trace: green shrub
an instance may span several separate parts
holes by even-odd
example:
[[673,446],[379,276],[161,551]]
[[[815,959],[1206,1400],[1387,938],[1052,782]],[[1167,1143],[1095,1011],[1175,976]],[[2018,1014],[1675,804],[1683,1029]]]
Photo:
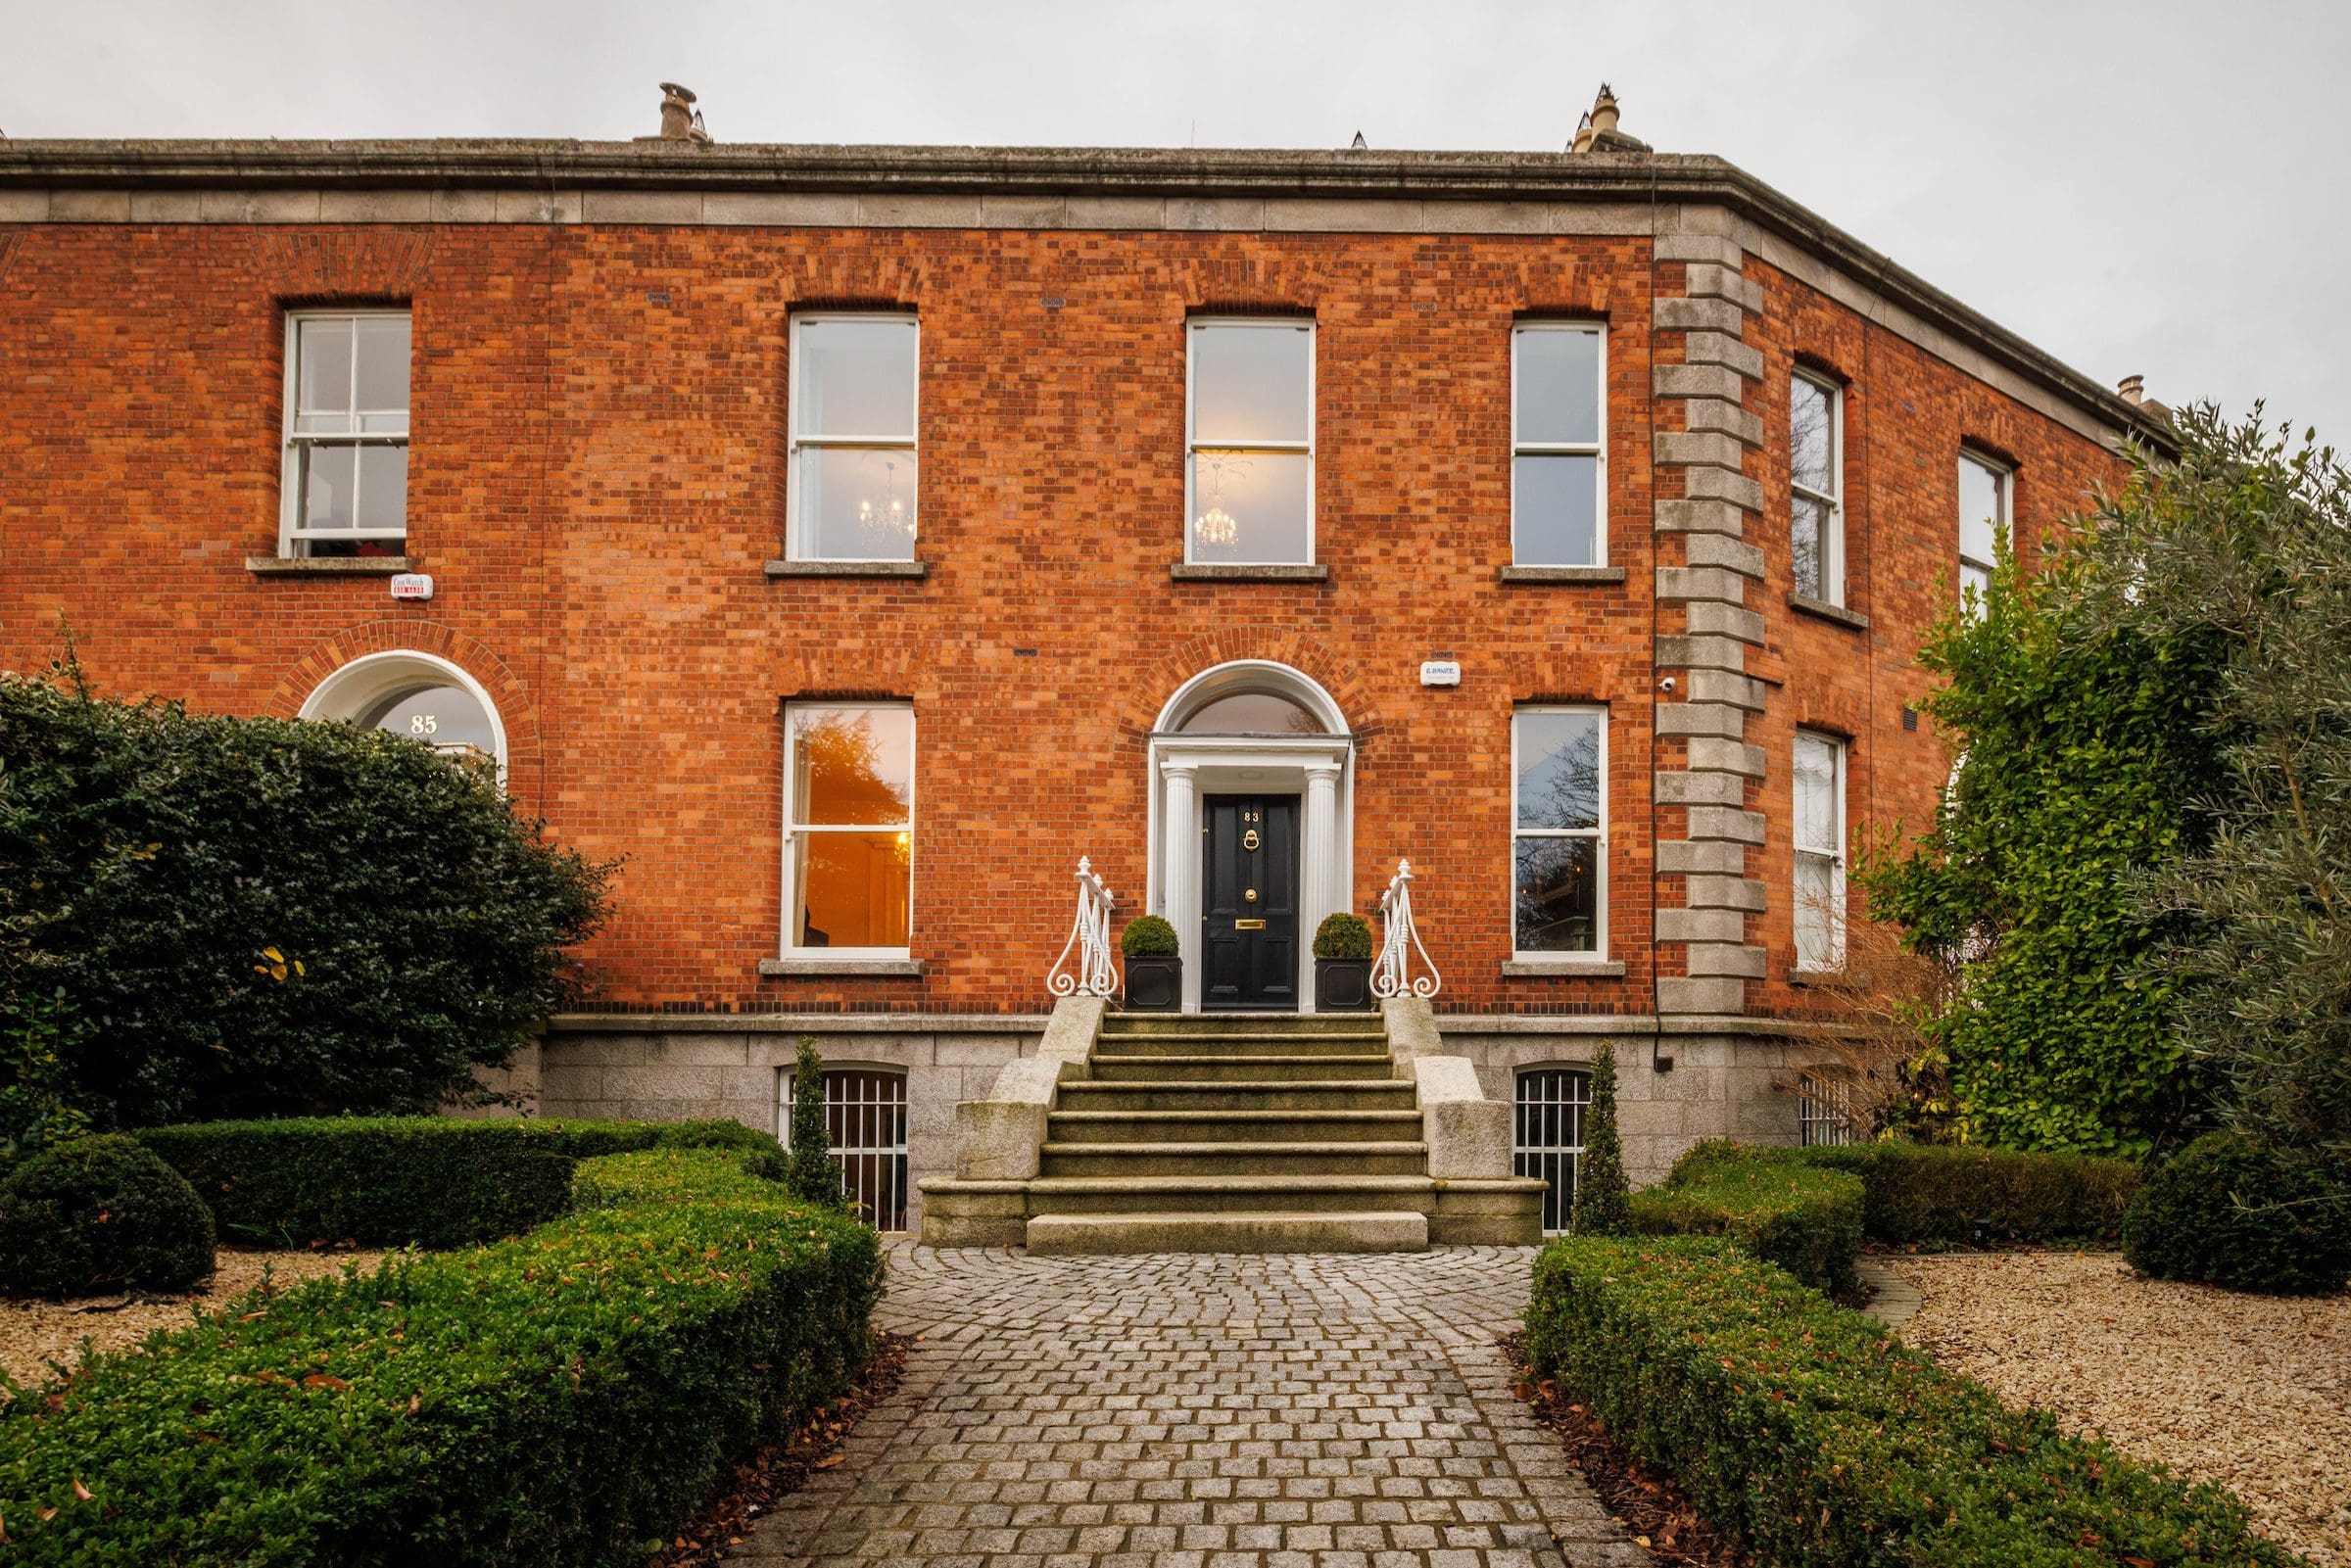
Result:
[[1632,1228],[1645,1234],[1720,1236],[1735,1240],[1753,1256],[1781,1266],[1805,1284],[1824,1291],[1848,1292],[1858,1288],[1854,1268],[1863,1233],[1864,1197],[1861,1180],[1848,1172],[1825,1169],[1737,1144],[1711,1140],[1695,1146],[1677,1162],[1665,1182],[1632,1196]]
[[0,1170],[18,1159],[88,1131],[89,1117],[72,1105],[64,1059],[67,1043],[80,1024],[61,995],[34,995],[19,998],[12,1007],[0,1008]]
[[0,1185],[0,1291],[60,1298],[113,1293],[128,1289],[177,1292],[191,1287],[214,1272],[214,1218],[186,1180],[135,1141],[121,1135],[98,1135],[66,1141],[23,1161]]
[[2232,1134],[2207,1134],[2146,1175],[2124,1219],[2125,1257],[2140,1272],[2162,1278],[2209,1282],[2233,1290],[2280,1295],[2321,1294],[2340,1289],[2351,1276],[2351,1182],[2308,1164],[2283,1162]]
[[801,1035],[795,1049],[789,1147],[786,1156],[784,1179],[793,1196],[805,1202],[840,1207],[847,1200],[841,1169],[831,1157],[821,1055],[813,1036]]
[[341,724],[191,715],[174,703],[126,704],[90,697],[70,666],[59,683],[0,675],[0,1032],[22,1024],[21,999],[57,995],[85,1025],[60,1044],[73,1104],[104,1129],[220,1117],[334,1112],[425,1112],[472,1087],[474,1067],[504,1065],[522,1034],[574,993],[567,948],[597,928],[610,872],[548,841],[538,824],[519,818],[492,771],[456,766],[411,739]]
[[840,1392],[863,1360],[881,1268],[875,1234],[842,1215],[793,1204],[724,1150],[648,1152],[591,1161],[580,1170],[603,1204],[484,1250],[390,1260],[376,1272],[246,1301],[190,1328],[153,1337],[141,1352],[97,1356],[68,1382],[18,1396],[0,1409],[0,1503],[14,1563],[55,1568],[139,1563],[268,1563],[273,1568],[377,1568],[425,1562],[556,1568],[635,1562],[703,1502],[730,1457]]
[[2298,1559],[2252,1532],[2243,1505],[2212,1487],[2188,1487],[2097,1442],[2070,1439],[2045,1412],[2008,1409],[1978,1384],[1940,1369],[1865,1315],[1842,1309],[1778,1269],[1718,1241],[1573,1238],[1553,1244],[1538,1257],[1526,1318],[1528,1350],[1537,1366],[1572,1390],[1629,1451],[1672,1474],[1703,1517],[1734,1542],[1780,1568],[2101,1568],[2137,1561],[2177,1568],[2288,1568]]
[[1171,924],[1157,915],[1144,915],[1130,922],[1121,934],[1121,952],[1127,958],[1171,958],[1178,956],[1180,950],[1177,935]]
[[1972,1146],[1873,1143],[1787,1152],[1812,1164],[1848,1171],[1862,1179],[1865,1197],[1864,1229],[1871,1240],[1897,1245],[1966,1245],[1979,1240],[2045,1242],[2111,1241],[2119,1232],[2125,1207],[2138,1182],[2138,1167],[2128,1161],[2093,1156],[2050,1154]]
[[1616,1067],[1612,1042],[1603,1041],[1596,1056],[1585,1121],[1583,1153],[1578,1163],[1574,1195],[1570,1212],[1570,1230],[1579,1235],[1620,1235],[1632,1232],[1631,1190],[1623,1164],[1616,1111]]
[[1371,928],[1363,917],[1347,912],[1335,912],[1325,917],[1317,928],[1312,955],[1318,959],[1346,960],[1368,960],[1372,953]]
[[247,1241],[279,1245],[347,1241],[370,1245],[464,1246],[524,1232],[566,1212],[576,1164],[582,1159],[653,1148],[720,1147],[739,1151],[767,1175],[780,1174],[782,1156],[773,1137],[732,1121],[669,1123],[416,1117],[277,1119],[203,1123],[142,1130],[136,1137],[185,1176],[212,1209],[224,1232]]

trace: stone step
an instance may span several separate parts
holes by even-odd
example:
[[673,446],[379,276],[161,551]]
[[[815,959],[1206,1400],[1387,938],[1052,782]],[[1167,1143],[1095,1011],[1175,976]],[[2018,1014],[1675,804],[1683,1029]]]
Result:
[[1297,1142],[1311,1139],[1351,1144],[1415,1142],[1422,1137],[1422,1116],[1415,1109],[1364,1111],[1337,1109],[1316,1111],[1256,1109],[1233,1111],[1139,1111],[1105,1109],[1060,1110],[1050,1113],[1048,1139],[1065,1143],[1133,1143]]
[[1042,1214],[1027,1220],[1027,1247],[1032,1256],[1117,1255],[1162,1253],[1229,1253],[1233,1254],[1417,1252],[1428,1247],[1427,1217],[1420,1212],[1372,1211],[1354,1212],[1176,1212],[1146,1214]]
[[1385,1024],[1377,1014],[1323,1014],[1314,1015],[1220,1012],[1193,1014],[1110,1014],[1103,1021],[1104,1037],[1132,1033],[1184,1033],[1256,1032],[1294,1034],[1364,1032],[1381,1033]]
[[1289,1082],[1366,1080],[1393,1075],[1393,1060],[1384,1053],[1373,1055],[1289,1055],[1095,1056],[1090,1063],[1090,1081],[1124,1083],[1279,1081]]
[[1394,1078],[1355,1078],[1314,1082],[1271,1080],[1199,1081],[1133,1084],[1074,1079],[1059,1086],[1059,1106],[1070,1111],[1347,1111],[1409,1110],[1416,1103],[1414,1083]]
[[1028,1187],[1031,1213],[1090,1213],[1403,1211],[1434,1212],[1438,1185],[1424,1174],[1400,1175],[1146,1175],[1032,1178]]
[[1117,1176],[1139,1174],[1183,1175],[1416,1175],[1425,1173],[1427,1144],[1421,1141],[1356,1144],[1329,1142],[1238,1142],[1046,1143],[1041,1147],[1042,1174],[1049,1177]]
[[1336,1056],[1387,1054],[1386,1036],[1377,1032],[1278,1033],[1195,1031],[1191,1032],[1143,1032],[1101,1035],[1092,1052],[1094,1060],[1126,1060],[1157,1056],[1233,1055]]

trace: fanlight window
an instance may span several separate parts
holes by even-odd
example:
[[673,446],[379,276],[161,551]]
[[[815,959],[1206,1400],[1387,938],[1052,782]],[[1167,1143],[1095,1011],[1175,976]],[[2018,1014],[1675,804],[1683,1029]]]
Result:
[[489,714],[477,697],[454,684],[439,684],[398,688],[360,710],[354,719],[360,727],[381,730],[419,740],[447,756],[489,759],[496,754],[496,733]]
[[1178,733],[1198,735],[1319,735],[1327,733],[1326,726],[1302,704],[1273,692],[1244,691],[1218,697],[1201,706],[1181,723]]

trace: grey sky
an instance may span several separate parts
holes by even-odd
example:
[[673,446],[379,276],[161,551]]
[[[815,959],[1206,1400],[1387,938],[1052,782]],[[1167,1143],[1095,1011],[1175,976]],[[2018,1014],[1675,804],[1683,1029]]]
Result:
[[1340,147],[1360,128],[1374,147],[1559,149],[1603,77],[1624,102],[1624,129],[1661,149],[1725,156],[2101,382],[2142,371],[2152,397],[2269,407],[2351,448],[2351,393],[2339,368],[2348,337],[2334,302],[2351,233],[2342,161],[2351,144],[2351,4],[1982,1],[1930,8],[1905,4],[1417,3],[1032,3],[620,4],[613,0],[401,0],[140,4],[0,0],[0,131],[12,136],[628,136],[653,130],[660,79],[693,86],[719,140]]

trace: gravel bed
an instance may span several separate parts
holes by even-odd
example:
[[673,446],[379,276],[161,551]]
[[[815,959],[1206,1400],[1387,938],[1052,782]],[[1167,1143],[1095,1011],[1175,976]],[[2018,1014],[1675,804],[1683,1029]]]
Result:
[[2096,1430],[2124,1450],[2230,1489],[2249,1505],[2262,1531],[2327,1568],[2351,1568],[2351,1292],[2319,1299],[2274,1299],[2136,1277],[2116,1254],[2027,1252],[1889,1258],[1883,1260],[1921,1293],[1920,1308],[1897,1332],[1906,1342],[1987,1384],[2007,1402],[2049,1409],[2081,1431]]
[[32,1385],[55,1377],[53,1362],[70,1367],[78,1362],[80,1342],[87,1338],[97,1352],[131,1347],[156,1330],[188,1324],[193,1309],[215,1310],[267,1280],[274,1286],[283,1287],[338,1273],[347,1262],[371,1270],[383,1254],[379,1251],[220,1251],[216,1254],[216,1271],[207,1286],[186,1295],[130,1295],[63,1302],[0,1300],[0,1367],[22,1384]]

